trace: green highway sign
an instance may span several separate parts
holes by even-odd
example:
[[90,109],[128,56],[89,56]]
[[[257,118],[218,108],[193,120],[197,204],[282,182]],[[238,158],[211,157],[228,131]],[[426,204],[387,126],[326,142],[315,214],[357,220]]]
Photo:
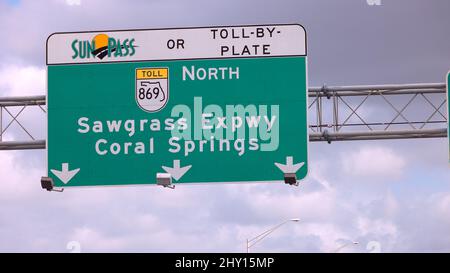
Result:
[[157,177],[173,179],[174,183],[283,181],[287,177],[296,182],[307,175],[308,165],[307,81],[306,32],[300,24],[277,25],[189,28],[66,33],[53,33],[47,41],[48,95],[48,137],[47,141],[48,175],[57,187],[142,184],[157,184]]

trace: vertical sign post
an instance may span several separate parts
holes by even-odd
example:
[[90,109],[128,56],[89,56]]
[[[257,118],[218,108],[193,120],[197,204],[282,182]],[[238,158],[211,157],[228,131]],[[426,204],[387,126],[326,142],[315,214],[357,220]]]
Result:
[[446,78],[447,88],[447,135],[448,141],[449,163],[450,165],[450,71],[449,71]]

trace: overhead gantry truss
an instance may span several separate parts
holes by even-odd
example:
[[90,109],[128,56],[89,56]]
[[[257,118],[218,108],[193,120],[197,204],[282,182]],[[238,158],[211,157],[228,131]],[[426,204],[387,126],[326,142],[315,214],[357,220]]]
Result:
[[308,96],[310,100],[309,109],[310,119],[309,124],[311,141],[371,140],[381,139],[429,138],[447,137],[446,94],[446,86],[443,82],[436,84],[415,84],[389,85],[318,87],[310,88]]
[[[334,141],[427,138],[447,137],[446,94],[446,85],[442,83],[427,84],[377,85],[355,86],[331,86],[313,87],[308,90],[308,101],[309,137],[311,141],[326,141],[330,143]],[[42,120],[39,124],[45,125],[46,111],[46,96],[29,96],[27,97],[0,97],[0,150],[45,149],[46,145],[45,140],[36,138],[31,130],[20,118],[27,109],[38,107]],[[11,141],[4,138],[12,129],[13,124],[16,130],[20,130],[25,139]]]

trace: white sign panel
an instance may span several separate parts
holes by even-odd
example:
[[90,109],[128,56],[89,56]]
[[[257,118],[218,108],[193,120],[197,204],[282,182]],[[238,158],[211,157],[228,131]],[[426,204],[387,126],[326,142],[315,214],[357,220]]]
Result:
[[50,36],[47,41],[47,65],[63,64],[94,63],[132,61],[165,60],[224,58],[235,58],[279,56],[306,56],[306,33],[302,25],[285,25],[250,26],[238,27],[218,27],[145,30],[94,32],[72,33],[56,33]]

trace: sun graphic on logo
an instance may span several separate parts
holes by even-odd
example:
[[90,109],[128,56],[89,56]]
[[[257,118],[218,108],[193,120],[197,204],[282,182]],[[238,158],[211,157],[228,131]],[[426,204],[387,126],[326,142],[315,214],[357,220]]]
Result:
[[[108,35],[104,34],[98,34],[92,40],[95,46],[94,50],[92,53],[97,57],[100,59],[103,59],[107,54],[108,56],[108,42],[109,38]],[[114,50],[113,48],[112,53]]]

